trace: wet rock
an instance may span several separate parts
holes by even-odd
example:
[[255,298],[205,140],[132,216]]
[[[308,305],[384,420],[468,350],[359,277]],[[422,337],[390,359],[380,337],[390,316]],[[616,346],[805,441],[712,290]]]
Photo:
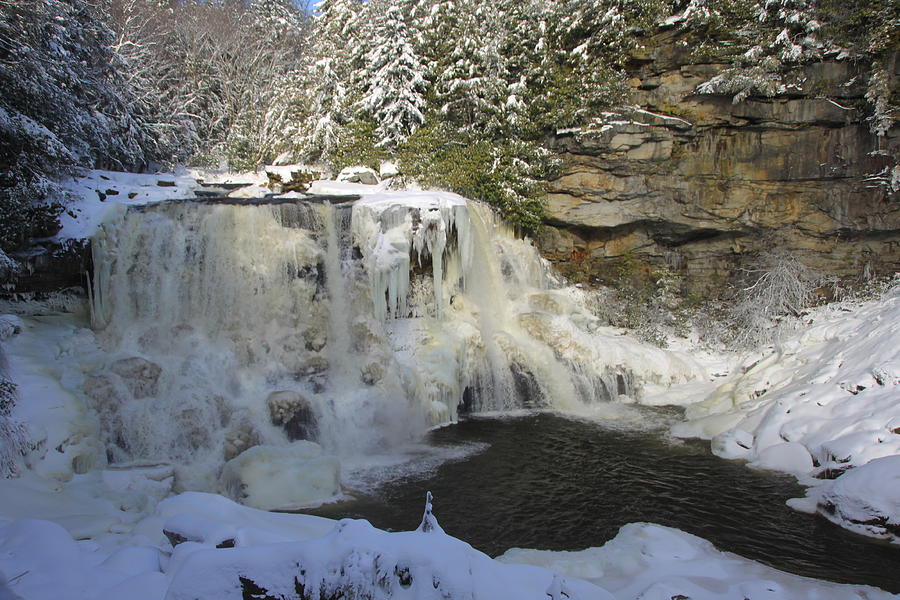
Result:
[[326,372],[329,368],[329,362],[324,356],[313,356],[302,365],[300,369],[301,374],[306,376],[315,375]]
[[158,381],[162,370],[158,365],[140,357],[134,357],[117,361],[111,366],[111,371],[120,377],[135,399],[157,396],[158,391]]
[[266,401],[272,423],[283,427],[289,439],[294,440],[312,440],[316,439],[318,431],[315,415],[311,403],[298,392],[289,390],[271,392]]
[[258,445],[260,441],[259,435],[249,419],[246,415],[241,415],[236,418],[232,418],[233,424],[226,434],[223,447],[223,453],[225,461],[229,461],[248,449]]
[[382,365],[376,362],[370,362],[361,369],[360,377],[362,382],[366,385],[373,386],[382,380],[384,376],[384,369]]
[[303,332],[303,336],[306,350],[313,352],[319,352],[326,346],[327,340],[327,336],[325,332],[318,328],[309,328]]
[[105,375],[91,375],[86,378],[82,386],[82,390],[91,401],[91,406],[96,412],[99,418],[101,431],[111,439],[107,440],[115,446],[124,449],[128,447],[120,433],[124,428],[118,410],[127,398],[127,392],[121,384],[114,381],[112,377]]

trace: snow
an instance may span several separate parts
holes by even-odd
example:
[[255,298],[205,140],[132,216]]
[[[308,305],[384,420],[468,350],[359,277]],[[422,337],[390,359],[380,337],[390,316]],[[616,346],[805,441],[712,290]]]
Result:
[[[713,452],[726,458],[747,460],[751,466],[793,473],[804,485],[824,486],[823,494],[836,485],[844,498],[857,483],[863,486],[855,492],[858,497],[868,498],[863,476],[845,477],[875,460],[900,455],[900,403],[896,402],[900,389],[900,286],[895,285],[879,299],[863,303],[840,303],[820,308],[809,317],[811,325],[767,352],[752,356],[703,400],[686,407],[686,421],[671,428],[676,436],[710,439]],[[895,502],[886,518],[900,521],[900,506]],[[815,478],[840,476],[838,485]],[[866,528],[850,527],[866,534]],[[838,519],[843,525],[848,519]]]
[[61,230],[55,237],[60,240],[89,238],[96,232],[98,226],[122,205],[139,205],[171,199],[190,198],[194,197],[193,190],[200,188],[196,178],[190,174],[140,174],[93,170],[65,182],[62,186],[70,199],[66,204],[66,209],[60,216]]
[[864,465],[851,469],[834,480],[808,490],[807,498],[790,500],[789,504],[796,509],[808,512],[816,512],[838,525],[860,534],[900,543],[900,454],[872,460]]
[[848,598],[894,598],[891,594],[870,587],[841,585],[790,575],[729,553],[719,551],[707,541],[676,529],[648,523],[632,523],[622,527],[616,537],[601,547],[575,552],[557,552],[521,549],[511,549],[496,560],[508,563],[525,563],[551,569],[566,577],[579,578],[603,587],[619,600],[689,598],[693,600],[721,600],[766,598],[824,600],[840,600]]
[[298,514],[273,513],[242,506],[213,494],[184,493],[165,500],[117,533],[77,542],[64,528],[51,521],[29,518],[0,523],[0,582],[24,600],[82,599],[127,597],[145,600],[248,597],[241,580],[252,582],[274,596],[293,597],[300,589],[320,591],[324,597],[337,592],[378,599],[403,598],[542,599],[548,597],[588,600],[689,597],[695,600],[724,600],[734,598],[780,598],[824,600],[863,597],[873,600],[894,597],[872,587],[833,584],[791,575],[715,549],[709,542],[675,529],[647,523],[628,524],[604,546],[576,552],[556,552],[514,549],[493,560],[462,541],[444,534],[431,510],[422,519],[431,526],[405,532],[382,532],[363,520],[333,520]]
[[264,185],[257,184],[239,188],[228,193],[227,196],[233,198],[261,198],[272,193],[271,189]]
[[380,193],[384,191],[386,183],[375,185],[327,180],[318,180],[311,183],[308,193],[314,195],[359,195],[363,196]]

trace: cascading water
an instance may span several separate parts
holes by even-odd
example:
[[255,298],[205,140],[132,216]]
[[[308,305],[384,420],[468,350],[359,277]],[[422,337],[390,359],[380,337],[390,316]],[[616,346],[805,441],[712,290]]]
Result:
[[458,410],[496,410],[543,406],[576,411],[596,401],[636,395],[641,381],[667,382],[695,376],[695,368],[670,354],[629,341],[603,329],[573,288],[561,287],[529,243],[517,239],[487,207],[451,194],[433,192],[374,194],[349,205],[309,202],[233,204],[170,202],[125,210],[106,223],[94,240],[93,320],[97,336],[110,358],[84,382],[84,391],[101,417],[111,461],[166,460],[179,465],[179,486],[184,489],[219,489],[223,462],[268,448],[287,447],[292,439],[313,440],[338,457],[375,452],[416,438],[431,426],[456,420]]

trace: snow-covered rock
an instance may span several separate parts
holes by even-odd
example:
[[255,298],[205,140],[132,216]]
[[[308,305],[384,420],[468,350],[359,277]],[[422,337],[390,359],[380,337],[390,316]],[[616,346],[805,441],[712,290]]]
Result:
[[361,166],[353,166],[342,169],[336,178],[337,182],[357,183],[367,185],[377,185],[380,181],[378,173],[372,168]]
[[771,598],[798,600],[841,600],[852,598],[888,599],[895,596],[871,587],[841,585],[788,574],[729,553],[719,551],[708,541],[676,529],[648,523],[632,523],[622,527],[616,537],[602,546],[575,552],[558,552],[522,549],[512,549],[496,559],[506,563],[527,563],[550,569],[569,577],[582,579],[602,586],[618,599],[665,600],[677,599],[710,600],[754,599]]
[[249,506],[267,510],[282,508],[294,508],[319,504],[333,499],[341,493],[340,482],[340,463],[336,457],[323,455],[321,447],[313,442],[298,440],[286,446],[256,446],[245,451],[225,464],[222,474],[222,487],[234,498]]
[[900,543],[900,454],[876,459],[862,466],[851,469],[833,481],[828,482],[819,490],[816,505],[817,512],[838,525],[865,535]]
[[251,185],[236,189],[228,193],[228,197],[233,198],[262,198],[269,194],[273,193],[271,189],[264,185]]

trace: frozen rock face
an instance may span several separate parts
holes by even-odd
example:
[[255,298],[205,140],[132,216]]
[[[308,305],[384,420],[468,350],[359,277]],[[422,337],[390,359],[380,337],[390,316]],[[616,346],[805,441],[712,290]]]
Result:
[[679,382],[696,376],[701,370],[684,357],[639,344],[600,326],[577,289],[562,287],[529,243],[515,238],[488,208],[452,194],[429,192],[374,193],[351,205],[283,200],[241,204],[175,202],[131,208],[105,224],[94,242],[93,320],[98,340],[111,357],[104,367],[97,369],[83,387],[105,426],[117,430],[107,437],[111,460],[152,459],[176,462],[178,489],[217,489],[223,460],[240,460],[258,447],[285,447],[290,440],[315,440],[329,454],[341,456],[375,452],[418,437],[431,426],[456,420],[460,411],[502,410],[527,407],[587,410],[592,404],[639,396],[643,384]]
[[559,178],[552,182],[546,210],[550,225],[538,241],[542,252],[572,278],[616,279],[619,262],[625,255],[654,266],[669,265],[682,270],[688,282],[699,288],[713,288],[739,264],[743,254],[765,248],[767,232],[783,238],[788,248],[810,266],[840,275],[858,275],[867,270],[887,274],[900,268],[900,211],[888,184],[900,150],[900,134],[896,125],[881,138],[871,133],[865,114],[856,107],[866,94],[862,76],[851,61],[813,63],[796,74],[802,85],[773,98],[752,97],[734,105],[730,97],[696,94],[697,86],[718,74],[731,59],[701,65],[691,61],[691,43],[679,44],[668,31],[648,44],[653,50],[635,60],[630,83],[641,110],[609,115],[590,129],[562,131],[553,142],[566,162]]

